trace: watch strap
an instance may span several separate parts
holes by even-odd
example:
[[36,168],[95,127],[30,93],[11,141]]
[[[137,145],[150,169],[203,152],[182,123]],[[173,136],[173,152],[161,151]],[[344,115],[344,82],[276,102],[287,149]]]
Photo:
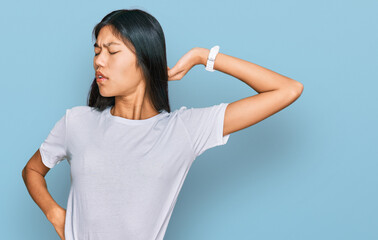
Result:
[[219,52],[219,48],[221,48],[217,45],[213,47],[212,47],[209,53],[209,55],[207,59],[207,61],[206,68],[204,68],[208,71],[213,72],[216,70],[213,69],[215,60],[216,57]]

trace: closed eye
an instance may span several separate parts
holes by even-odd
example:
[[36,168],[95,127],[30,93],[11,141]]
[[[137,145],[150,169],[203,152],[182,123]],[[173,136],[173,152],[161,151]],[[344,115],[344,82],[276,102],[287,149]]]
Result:
[[[115,53],[109,52],[111,55],[118,53],[119,52],[113,52]],[[95,52],[95,55],[96,57],[99,53],[96,54]]]

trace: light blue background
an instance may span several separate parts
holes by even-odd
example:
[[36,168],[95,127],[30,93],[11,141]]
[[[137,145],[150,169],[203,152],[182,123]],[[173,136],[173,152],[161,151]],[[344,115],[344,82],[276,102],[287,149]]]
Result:
[[[290,106],[257,124],[232,134],[227,144],[209,150],[198,158],[190,170],[179,196],[165,236],[165,240],[220,239],[298,240],[339,239],[378,239],[378,154],[377,150],[378,26],[378,1],[372,1],[205,1],[47,1],[9,1],[2,3],[0,18],[1,30],[1,100],[2,105],[1,132],[1,214],[0,231],[3,239],[60,239],[53,227],[28,193],[21,176],[21,171],[67,108],[86,104],[89,88],[94,76],[92,29],[107,13],[117,9],[135,7],[147,11],[157,18],[165,33],[169,66],[173,67],[180,57],[194,47],[210,48],[220,44],[220,52],[252,62],[303,83],[304,89],[301,97]],[[258,93],[239,80],[221,72],[207,72],[203,66],[196,66],[181,80],[168,83],[172,110],[181,106],[202,107],[238,100]],[[64,161],[49,172],[46,177],[49,191],[58,204],[65,208],[70,186],[69,162]]]

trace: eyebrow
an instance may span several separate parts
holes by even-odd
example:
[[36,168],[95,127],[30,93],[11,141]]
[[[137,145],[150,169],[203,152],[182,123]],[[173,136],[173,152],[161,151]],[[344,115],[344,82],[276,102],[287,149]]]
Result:
[[[107,47],[113,44],[120,45],[119,43],[113,42],[109,42],[111,43],[103,44],[104,47]],[[94,45],[94,47],[100,47],[97,43],[97,41]]]

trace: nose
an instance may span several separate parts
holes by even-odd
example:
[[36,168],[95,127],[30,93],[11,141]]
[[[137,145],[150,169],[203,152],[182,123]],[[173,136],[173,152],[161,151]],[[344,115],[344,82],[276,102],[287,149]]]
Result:
[[96,68],[102,67],[106,66],[105,65],[106,60],[104,54],[99,53],[98,55],[94,57],[94,63],[96,71],[98,69]]

